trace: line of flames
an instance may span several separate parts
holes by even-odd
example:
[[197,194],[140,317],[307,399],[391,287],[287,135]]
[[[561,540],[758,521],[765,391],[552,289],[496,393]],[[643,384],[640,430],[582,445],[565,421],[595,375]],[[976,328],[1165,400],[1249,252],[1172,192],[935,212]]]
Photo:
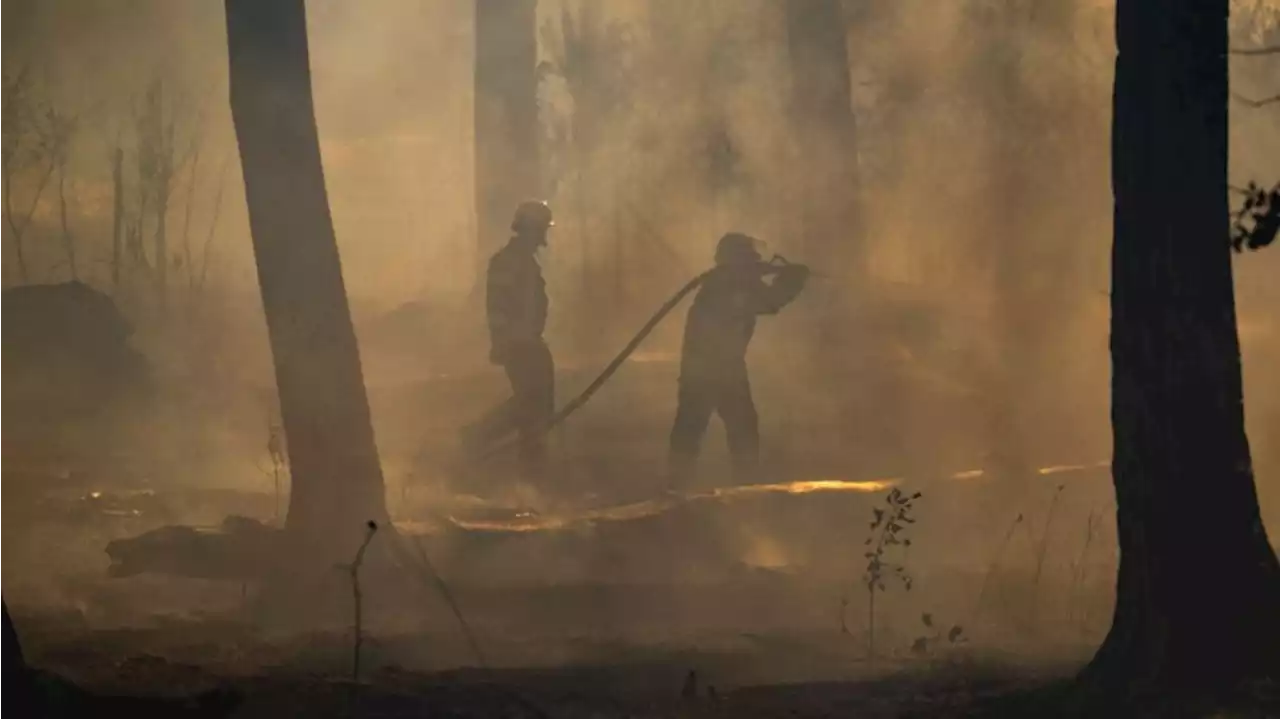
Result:
[[[507,520],[468,520],[450,516],[449,521],[458,527],[469,530],[519,532],[556,530],[602,521],[624,521],[654,516],[682,503],[711,500],[730,500],[748,496],[771,493],[794,494],[806,494],[818,492],[840,492],[873,493],[886,491],[905,482],[903,477],[862,480],[823,479],[724,487],[703,491],[674,494],[666,497],[588,511],[571,516],[540,516],[526,513]],[[1038,476],[1047,476],[1085,472],[1111,466],[1109,461],[1089,464],[1043,466],[1035,471]],[[948,480],[970,480],[984,477],[989,473],[981,468],[956,472],[948,476]]]

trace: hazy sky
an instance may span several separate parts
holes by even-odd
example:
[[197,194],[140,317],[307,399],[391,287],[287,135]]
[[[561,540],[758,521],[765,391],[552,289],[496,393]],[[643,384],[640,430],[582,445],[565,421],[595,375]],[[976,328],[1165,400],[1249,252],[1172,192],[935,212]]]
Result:
[[[469,283],[473,240],[471,150],[471,7],[465,0],[321,0],[308,3],[313,79],[329,194],[352,295],[389,307],[421,296],[425,290],[460,291]],[[207,215],[220,163],[231,162],[216,251],[228,274],[251,288],[253,276],[240,178],[226,98],[225,31],[222,4],[208,0],[12,0],[4,4],[4,59],[11,63],[30,62],[41,71],[56,102],[88,118],[76,148],[83,222],[103,226],[109,209],[108,154],[114,138],[127,133],[130,109],[152,78],[162,77],[183,94],[181,106],[191,117],[199,115],[204,147],[193,224],[200,233],[202,209]],[[902,2],[903,23],[878,38],[859,38],[858,97],[875,102],[873,87],[887,73],[913,73],[925,87],[941,85],[940,78],[955,68],[959,2],[928,3],[929,10]],[[1233,105],[1237,144],[1233,174],[1260,178],[1280,168],[1277,142],[1258,139],[1276,128],[1275,111],[1251,111]],[[765,74],[727,99],[741,109],[779,95],[778,77]],[[601,4],[607,15],[634,23],[665,4],[616,0]],[[1232,64],[1241,93],[1264,95],[1265,64]],[[737,112],[737,133],[764,137],[774,121],[763,115]],[[923,136],[950,122],[945,112],[934,112],[907,125]],[[786,226],[767,216],[771,209],[746,206],[744,212],[763,212],[762,219],[743,216],[737,220],[769,230]],[[1237,0],[1236,7],[1263,6],[1280,12],[1280,0]],[[929,163],[928,145],[913,142],[922,172]],[[722,22],[747,5],[713,6]],[[559,3],[541,2],[543,21],[557,17]],[[1107,55],[1091,59],[1101,73],[1109,74]],[[1109,8],[1107,0],[1080,0],[1081,7]],[[1259,259],[1242,271],[1246,281],[1266,260]],[[575,253],[561,244],[554,264]],[[751,72],[770,73],[767,64],[755,63]],[[710,228],[678,228],[680,232],[712,232]],[[913,245],[885,245],[886,252]],[[677,107],[662,108],[675,119]],[[1088,101],[1106,102],[1103,94]]]

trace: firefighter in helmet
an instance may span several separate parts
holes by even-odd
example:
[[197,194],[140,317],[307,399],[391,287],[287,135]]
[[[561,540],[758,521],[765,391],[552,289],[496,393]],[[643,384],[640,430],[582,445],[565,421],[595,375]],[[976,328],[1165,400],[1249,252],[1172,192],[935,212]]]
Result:
[[517,206],[511,225],[512,236],[504,247],[494,254],[489,263],[486,278],[486,308],[490,342],[490,361],[504,369],[512,388],[512,397],[487,414],[481,421],[464,430],[464,444],[472,455],[514,431],[519,432],[521,459],[532,480],[540,477],[546,463],[546,451],[542,428],[554,412],[554,366],[551,354],[543,336],[547,320],[548,300],[541,268],[536,259],[536,252],[546,245],[549,228],[554,226],[551,210],[545,202],[530,199]]
[[678,408],[670,436],[669,453],[669,478],[674,490],[688,481],[712,413],[718,414],[725,426],[736,483],[755,482],[759,449],[758,420],[747,375],[746,353],[758,316],[775,314],[797,297],[808,279],[809,269],[802,265],[765,262],[758,248],[759,241],[742,233],[729,233],[720,239],[715,252],[715,267],[706,277],[689,310],[684,334],[678,390]]

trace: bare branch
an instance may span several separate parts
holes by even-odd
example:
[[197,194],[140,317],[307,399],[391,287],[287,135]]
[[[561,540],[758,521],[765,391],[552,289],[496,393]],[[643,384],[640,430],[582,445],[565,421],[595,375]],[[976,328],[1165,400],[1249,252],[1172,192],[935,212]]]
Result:
[[202,248],[197,289],[203,292],[206,282],[210,256],[210,248],[219,221],[223,195],[226,183],[225,179],[230,158],[228,154],[222,161],[218,174],[218,188],[214,200],[214,204],[206,236]]
[[1253,108],[1259,108],[1276,103],[1280,103],[1280,95],[1277,95],[1255,100],[1242,95],[1238,93],[1232,92],[1232,98]]
[[1275,55],[1280,54],[1280,45],[1275,46],[1267,46],[1255,48],[1234,48],[1230,50],[1230,54],[1241,56],[1256,56]]

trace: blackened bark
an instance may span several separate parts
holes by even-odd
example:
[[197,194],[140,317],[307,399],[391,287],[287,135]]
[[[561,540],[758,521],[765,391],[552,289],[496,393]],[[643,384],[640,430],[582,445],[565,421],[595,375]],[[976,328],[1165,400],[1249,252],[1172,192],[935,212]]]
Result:
[[322,557],[336,552],[345,558],[361,540],[366,520],[386,520],[384,485],[363,381],[361,363],[346,296],[337,244],[328,206],[311,91],[304,0],[226,0],[226,11],[230,64],[230,100],[242,164],[254,249],[273,357],[293,481],[286,523],[287,529]]
[[513,210],[520,201],[541,196],[541,180],[539,168],[539,125],[537,101],[537,41],[536,0],[475,0],[474,134],[475,152],[475,198],[478,235],[476,277],[482,281],[489,257],[507,240]]
[[1114,202],[1112,321],[1114,475],[1121,556],[1113,627],[1084,676],[1125,687],[1144,680],[1185,690],[1225,688],[1242,679],[1271,675],[1280,670],[1280,568],[1261,522],[1243,416],[1241,368],[1235,317],[1230,250],[1227,240],[1227,0],[1171,0],[1161,3],[1118,0],[1112,160]]

